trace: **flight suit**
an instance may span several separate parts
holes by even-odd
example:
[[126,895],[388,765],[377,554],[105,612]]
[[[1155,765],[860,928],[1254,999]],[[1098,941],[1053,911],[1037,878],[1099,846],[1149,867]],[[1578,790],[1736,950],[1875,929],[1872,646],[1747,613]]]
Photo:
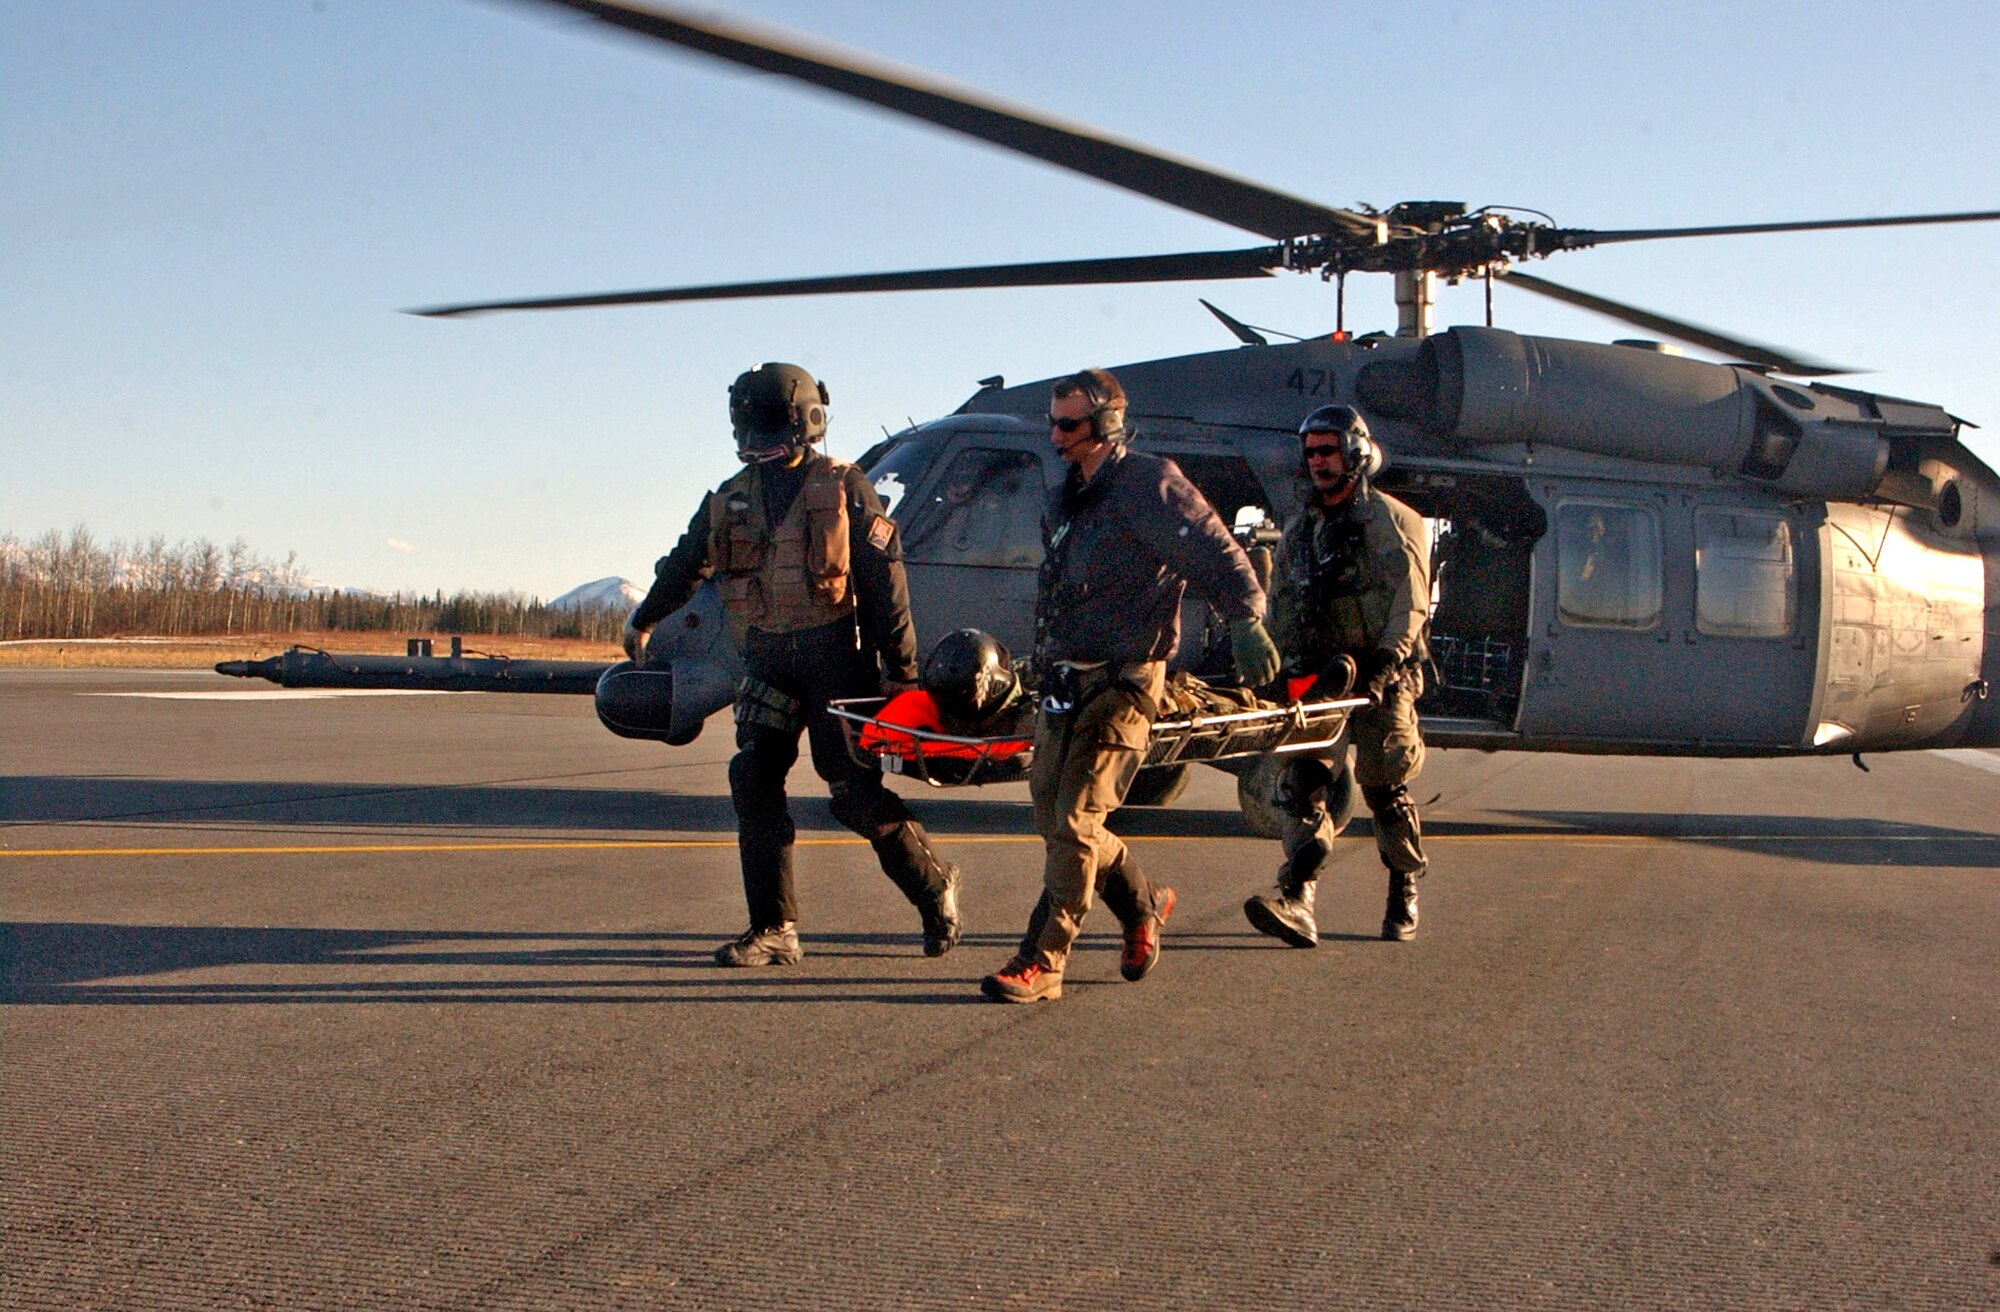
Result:
[[1170,460],[1131,451],[1120,444],[1086,483],[1075,468],[1049,501],[1044,517],[1045,554],[1038,581],[1035,664],[1043,697],[1029,782],[1036,822],[1045,844],[1045,893],[1034,912],[1019,954],[1060,973],[1097,892],[1127,928],[1157,913],[1156,893],[1127,847],[1104,823],[1122,802],[1144,758],[1169,659],[1178,647],[1181,602],[1189,581],[1225,620],[1261,619],[1266,599],[1249,562],[1209,503]]
[[[1425,749],[1414,705],[1421,693],[1430,588],[1428,528],[1414,510],[1363,481],[1347,503],[1330,509],[1312,501],[1285,531],[1276,563],[1273,635],[1295,674],[1317,673],[1341,653],[1354,657],[1361,670],[1385,670],[1378,703],[1353,713],[1347,731],[1354,750],[1354,776],[1374,817],[1378,854],[1391,876],[1384,937],[1406,937],[1415,927],[1415,880],[1426,870],[1419,817],[1406,786],[1422,769]],[[1289,761],[1277,789],[1286,861],[1278,879],[1281,893],[1294,897],[1311,886],[1330,853],[1334,829],[1325,802],[1336,769],[1321,757]]]
[[[917,679],[916,646],[899,538],[871,483],[859,468],[812,451],[798,465],[750,464],[702,502],[675,550],[658,562],[653,587],[632,616],[634,625],[647,629],[685,603],[704,576],[715,576],[726,617],[743,653],[746,675],[734,706],[737,752],[727,772],[738,823],[739,854],[752,931],[774,928],[797,920],[792,861],[796,832],[784,786],[805,732],[814,769],[828,784],[834,818],[869,841],[885,874],[924,915],[927,953],[945,949],[942,901],[951,893],[957,872],[935,855],[924,830],[874,769],[859,764],[848,754],[840,728],[824,709],[834,699],[880,695],[883,677],[909,684]],[[956,936],[955,908],[948,932]]]

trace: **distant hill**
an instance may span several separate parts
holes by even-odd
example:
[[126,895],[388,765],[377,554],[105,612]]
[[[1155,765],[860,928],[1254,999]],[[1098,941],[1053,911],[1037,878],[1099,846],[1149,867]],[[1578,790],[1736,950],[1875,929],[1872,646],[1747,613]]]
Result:
[[547,605],[552,609],[606,609],[629,610],[645,597],[646,589],[623,577],[611,576],[583,584],[550,601]]

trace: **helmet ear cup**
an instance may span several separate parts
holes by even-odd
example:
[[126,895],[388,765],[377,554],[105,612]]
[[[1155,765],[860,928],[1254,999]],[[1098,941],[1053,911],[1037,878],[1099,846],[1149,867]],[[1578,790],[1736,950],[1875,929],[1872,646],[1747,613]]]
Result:
[[1372,478],[1379,473],[1385,463],[1382,449],[1367,432],[1351,430],[1343,435],[1342,448],[1343,460],[1349,470],[1362,478]]
[[1103,385],[1094,370],[1084,370],[1070,376],[1064,383],[1074,385],[1074,389],[1086,399],[1091,407],[1092,437],[1101,442],[1123,441],[1127,437],[1124,422],[1125,402],[1123,396]]
[[[826,432],[828,420],[827,408],[830,404],[830,395],[824,382],[813,379],[807,374],[794,382],[793,402],[794,422],[804,441],[811,442],[820,440]],[[800,400],[798,393],[806,390],[805,383],[810,383],[812,392],[816,393],[816,401],[811,395]]]

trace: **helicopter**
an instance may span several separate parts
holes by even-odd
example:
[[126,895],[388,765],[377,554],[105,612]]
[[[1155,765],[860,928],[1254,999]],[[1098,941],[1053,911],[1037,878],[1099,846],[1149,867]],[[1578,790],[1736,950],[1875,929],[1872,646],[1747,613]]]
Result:
[[[1963,421],[1936,405],[1858,391],[1825,380],[1846,370],[1808,355],[1554,283],[1518,266],[1604,244],[1996,220],[2000,211],[1622,230],[1565,229],[1530,212],[1425,200],[1376,209],[1325,206],[903,70],[674,8],[615,0],[539,0],[655,41],[803,83],[1086,175],[1257,235],[1266,244],[1237,249],[686,286],[436,305],[412,312],[440,319],[485,313],[826,294],[1317,276],[1335,285],[1334,333],[1280,344],[1211,305],[1238,347],[1118,366],[1138,447],[1173,458],[1255,552],[1302,505],[1295,426],[1309,409],[1334,401],[1360,409],[1392,458],[1378,482],[1434,522],[1433,675],[1419,709],[1433,745],[1496,750],[1771,758],[2000,744],[2000,650],[2000,478],[1959,440]],[[1018,651],[1029,643],[1044,493],[1064,476],[1042,421],[1051,379],[1010,386],[996,375],[949,415],[891,434],[859,457],[901,528],[918,632],[982,627]],[[593,692],[605,725],[624,735],[685,744],[733,694],[737,668],[712,594],[662,623],[642,664],[490,662],[464,657],[286,657],[217,667],[286,682]],[[1519,335],[1492,325],[1492,290],[1498,282],[1636,326],[1652,339],[1599,343]],[[1399,318],[1394,335],[1345,331],[1345,281],[1359,273],[1391,276]],[[1437,282],[1473,279],[1487,287],[1487,324],[1434,329]],[[1180,664],[1198,674],[1226,672],[1226,650],[1198,602],[1190,602]],[[1266,830],[1273,757],[1235,765],[1245,816]],[[1164,804],[1186,784],[1186,766],[1142,775],[1131,802]],[[1732,363],[1687,359],[1656,338],[1703,347]]]

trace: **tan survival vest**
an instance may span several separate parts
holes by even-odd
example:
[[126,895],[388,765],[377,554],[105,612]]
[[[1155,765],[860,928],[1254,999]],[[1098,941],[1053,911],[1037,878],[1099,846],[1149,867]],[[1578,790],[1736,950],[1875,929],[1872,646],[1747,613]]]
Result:
[[773,527],[767,522],[761,465],[748,466],[711,494],[709,556],[732,632],[740,645],[752,627],[779,634],[825,625],[854,613],[850,578],[850,541],[844,482],[846,463],[816,455],[809,457],[805,480],[781,523]]

